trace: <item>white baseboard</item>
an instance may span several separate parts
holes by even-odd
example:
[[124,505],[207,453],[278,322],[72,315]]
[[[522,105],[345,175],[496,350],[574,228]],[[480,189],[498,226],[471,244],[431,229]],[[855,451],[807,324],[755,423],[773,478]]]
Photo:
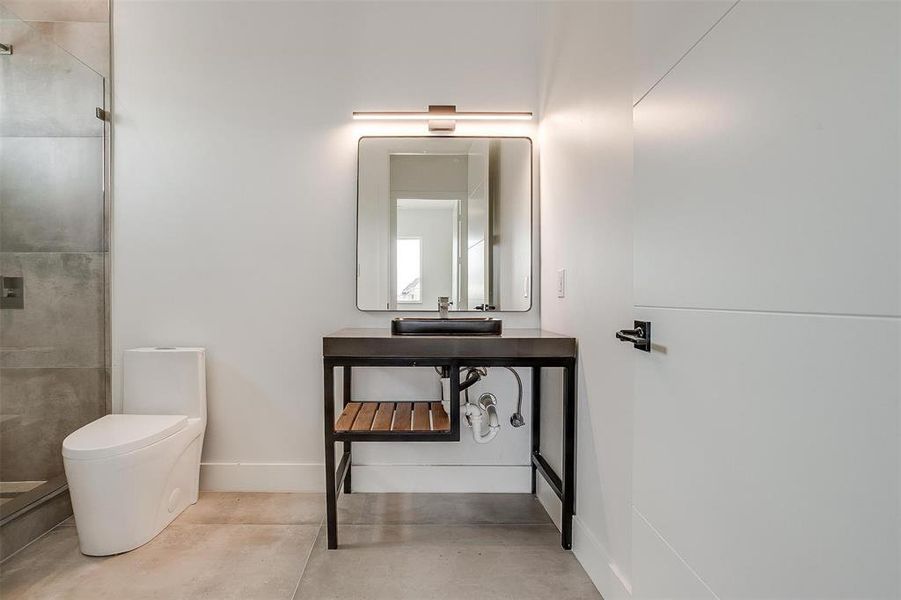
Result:
[[[531,470],[529,466],[484,465],[353,465],[353,491],[365,492],[476,493],[529,493]],[[201,463],[200,488],[205,491],[266,492],[323,492],[325,488],[324,464],[303,463]]]
[[[618,570],[610,558],[606,549],[576,514],[573,518],[573,553],[605,600],[627,600],[631,598],[631,585]],[[561,503],[553,491],[540,477],[537,486],[537,497],[559,530],[561,526]]]
[[620,573],[615,564],[611,561],[607,550],[587,527],[577,514],[573,519],[573,552],[598,590],[605,600],[629,600],[632,596],[632,590],[630,582]]
[[560,532],[561,529],[562,503],[550,486],[546,482],[539,474],[536,484],[536,495],[538,500],[550,517],[553,523]]
[[403,492],[484,493],[529,493],[531,488],[531,467],[526,465],[521,466],[491,465],[354,465],[352,473],[353,487],[354,491],[367,492]]
[[325,485],[324,465],[303,463],[201,463],[200,478],[200,490],[207,491],[262,492],[324,492]]

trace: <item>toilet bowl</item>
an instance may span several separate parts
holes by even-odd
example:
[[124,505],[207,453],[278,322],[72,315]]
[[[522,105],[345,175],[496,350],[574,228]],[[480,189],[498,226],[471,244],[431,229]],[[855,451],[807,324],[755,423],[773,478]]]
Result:
[[62,454],[82,553],[94,556],[112,555],[134,549],[153,539],[186,508],[197,501],[199,485],[199,469],[206,419],[205,353],[203,348],[141,348],[125,351],[123,365],[123,414],[107,415],[75,431],[64,440]]

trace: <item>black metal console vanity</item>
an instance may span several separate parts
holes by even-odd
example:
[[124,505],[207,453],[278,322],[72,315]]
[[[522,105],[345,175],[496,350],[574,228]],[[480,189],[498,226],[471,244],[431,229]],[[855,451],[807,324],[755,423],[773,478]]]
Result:
[[[571,549],[575,485],[576,339],[533,329],[510,329],[497,336],[395,336],[387,329],[345,329],[323,337],[324,389],[324,423],[328,549],[337,548],[337,497],[341,490],[351,493],[352,442],[402,442],[439,441],[452,442],[460,440],[460,370],[469,367],[532,367],[531,455],[533,495],[536,487],[536,473],[540,473],[562,502],[562,547]],[[450,379],[450,416],[445,414],[439,402],[357,403],[351,397],[352,367],[447,367]],[[554,472],[540,452],[541,371],[543,367],[563,368],[563,477]],[[335,367],[341,367],[343,372],[342,414],[335,415]],[[335,442],[343,442],[343,453],[336,469]]]

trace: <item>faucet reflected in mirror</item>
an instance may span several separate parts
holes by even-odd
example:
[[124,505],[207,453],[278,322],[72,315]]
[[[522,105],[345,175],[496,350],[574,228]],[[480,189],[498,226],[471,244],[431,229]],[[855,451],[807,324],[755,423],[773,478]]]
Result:
[[453,304],[447,296],[439,296],[438,299],[438,304],[439,318],[444,319],[449,318],[449,306]]

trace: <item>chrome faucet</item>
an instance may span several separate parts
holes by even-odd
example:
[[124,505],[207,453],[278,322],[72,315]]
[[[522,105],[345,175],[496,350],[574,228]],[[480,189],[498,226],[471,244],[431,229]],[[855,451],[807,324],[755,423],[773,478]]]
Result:
[[439,318],[444,319],[450,318],[448,313],[449,307],[453,303],[449,301],[449,297],[443,296],[438,296],[438,302]]

